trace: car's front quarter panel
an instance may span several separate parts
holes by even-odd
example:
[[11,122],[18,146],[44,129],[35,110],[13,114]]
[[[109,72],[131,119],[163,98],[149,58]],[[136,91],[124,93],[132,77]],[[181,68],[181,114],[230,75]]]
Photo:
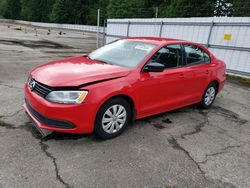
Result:
[[[75,127],[71,129],[60,128],[52,126],[49,126],[40,122],[38,125],[41,128],[59,132],[78,133],[90,133],[93,131],[93,127],[95,110],[95,106],[91,104],[83,102],[82,104],[60,104],[47,101],[46,99],[40,96],[34,92],[30,90],[28,84],[25,84],[25,98],[28,104],[34,109],[40,114],[47,118],[66,121],[71,123],[76,126]],[[29,114],[33,120],[36,120],[36,117],[32,115],[30,111],[29,110]],[[28,111],[27,104],[23,104],[27,112],[27,109]]]
[[119,96],[125,96],[129,97],[132,101],[134,105],[135,109],[137,109],[139,104],[138,103],[138,99],[136,94],[135,91],[134,85],[138,79],[138,73],[137,75],[135,70],[134,72],[130,73],[128,76],[111,80],[102,82],[95,84],[90,85],[86,87],[80,88],[89,91],[89,93],[85,100],[85,103],[93,105],[93,106],[95,113],[94,117],[95,116],[102,105],[108,100],[114,97]]

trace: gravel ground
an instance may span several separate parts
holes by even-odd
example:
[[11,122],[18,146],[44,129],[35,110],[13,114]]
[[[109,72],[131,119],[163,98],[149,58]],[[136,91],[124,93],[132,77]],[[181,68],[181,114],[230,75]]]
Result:
[[55,59],[87,53],[95,48],[96,44],[95,34],[72,31],[64,31],[66,35],[59,35],[59,30],[52,30],[51,34],[47,36],[47,30],[38,28],[38,36],[35,36],[34,29],[29,27],[21,31],[15,30],[16,26],[0,23],[0,155],[0,187],[125,187],[250,187],[250,87],[236,82],[227,82],[224,89],[218,96],[212,108],[208,110],[201,110],[193,106],[188,107],[136,121],[120,137],[106,141],[101,141],[92,135],[75,135],[54,133],[45,139],[41,139],[39,135],[33,128],[30,120],[25,113],[21,106],[24,101],[23,88],[29,70],[41,64]]

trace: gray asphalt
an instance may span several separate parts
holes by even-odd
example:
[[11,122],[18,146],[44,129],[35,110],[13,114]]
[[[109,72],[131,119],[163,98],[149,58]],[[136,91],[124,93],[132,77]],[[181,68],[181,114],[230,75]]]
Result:
[[52,35],[46,35],[47,31],[39,28],[37,37],[32,28],[26,28],[27,32],[15,30],[12,24],[9,29],[6,24],[0,22],[0,187],[109,187],[240,187],[250,187],[250,87],[237,83],[227,82],[224,89],[218,96],[212,108],[208,110],[201,110],[192,106],[136,121],[120,137],[106,141],[99,140],[93,135],[75,135],[54,133],[47,138],[42,139],[32,126],[32,123],[21,107],[24,100],[23,89],[29,70],[41,64],[55,59],[87,53],[95,48],[95,34],[70,31],[65,31],[66,35],[58,35],[59,30],[52,30]]

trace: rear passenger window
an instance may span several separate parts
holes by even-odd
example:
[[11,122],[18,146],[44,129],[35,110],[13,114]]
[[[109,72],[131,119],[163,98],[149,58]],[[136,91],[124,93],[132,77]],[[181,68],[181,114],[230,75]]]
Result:
[[193,45],[184,45],[185,54],[186,60],[186,65],[192,65],[203,64],[210,63],[210,56],[209,58],[208,54],[198,47]]
[[204,53],[204,60],[206,64],[210,63],[210,59],[209,55],[205,52]]
[[159,51],[155,53],[151,59],[151,61],[159,63],[164,65],[166,69],[167,68],[171,68],[177,67],[180,65],[181,65],[182,60],[181,51],[181,46],[177,44],[173,44],[175,45],[169,45],[160,49]]

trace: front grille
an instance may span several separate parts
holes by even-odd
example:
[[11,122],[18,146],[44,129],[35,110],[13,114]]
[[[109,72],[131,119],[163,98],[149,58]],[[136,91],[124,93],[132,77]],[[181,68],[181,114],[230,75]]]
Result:
[[44,97],[45,97],[53,90],[48,88],[48,87],[37,82],[36,82],[35,86],[33,90],[38,94]]
[[46,97],[52,90],[52,88],[43,84],[42,84],[38,82],[32,78],[30,78],[28,82],[28,84],[31,90],[38,94],[39,95],[43,97]]

